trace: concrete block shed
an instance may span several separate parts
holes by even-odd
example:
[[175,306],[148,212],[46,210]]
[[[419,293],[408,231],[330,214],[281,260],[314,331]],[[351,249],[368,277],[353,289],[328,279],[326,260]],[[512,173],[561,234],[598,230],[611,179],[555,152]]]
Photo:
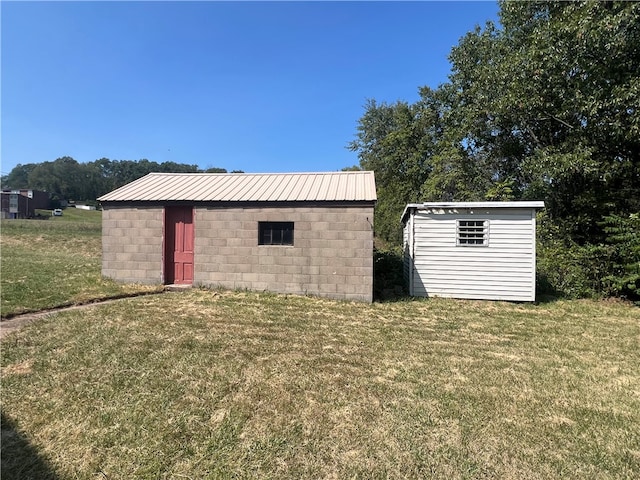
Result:
[[404,273],[411,296],[435,296],[468,299],[523,301],[535,301],[536,265],[536,210],[544,207],[544,202],[531,201],[527,202],[459,202],[408,204],[402,215],[404,255]]
[[122,282],[137,283],[186,284],[299,294],[310,294],[340,299],[372,301],[373,283],[373,216],[376,197],[374,173],[361,172],[224,174],[188,173],[181,174],[152,173],[99,198],[103,209],[103,275]]

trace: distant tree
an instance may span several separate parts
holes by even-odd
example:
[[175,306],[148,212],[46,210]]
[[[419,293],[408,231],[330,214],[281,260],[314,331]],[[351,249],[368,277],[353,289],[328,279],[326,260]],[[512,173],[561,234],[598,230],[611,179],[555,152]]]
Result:
[[97,173],[99,180],[99,193],[96,197],[113,190],[119,186],[116,177],[114,169],[114,162],[104,157],[90,163]]
[[[46,191],[50,193],[54,199],[65,200],[95,201],[98,197],[123,185],[131,182],[151,172],[182,173],[192,173],[199,172],[198,166],[169,162],[158,163],[144,159],[138,161],[126,160],[111,160],[107,158],[101,158],[93,162],[81,163],[70,157],[61,157],[52,162],[48,161],[36,164],[17,165],[8,175],[2,177],[2,186],[9,188],[32,188]],[[211,171],[226,172],[226,169],[212,168]]]
[[159,163],[146,159],[142,159],[137,161],[129,160],[111,160],[104,158],[88,163],[98,171],[103,183],[102,192],[98,196],[135,180],[143,176],[153,172],[174,173],[194,173],[199,171],[197,165],[189,165],[172,162],[167,162]]
[[68,156],[59,158],[52,162],[44,162],[36,166],[29,174],[29,183],[32,188],[46,191],[62,199],[82,199],[82,182],[84,179],[81,173],[81,165],[74,159]]
[[158,165],[157,169],[150,170],[148,173],[151,173],[151,171],[163,172],[168,173],[196,173],[200,171],[197,165],[193,165],[181,164],[174,162],[168,161],[162,163]]
[[2,188],[9,188],[14,189],[29,188],[29,176],[31,172],[38,164],[18,164],[12,169],[10,173],[2,177],[1,182],[2,184]]

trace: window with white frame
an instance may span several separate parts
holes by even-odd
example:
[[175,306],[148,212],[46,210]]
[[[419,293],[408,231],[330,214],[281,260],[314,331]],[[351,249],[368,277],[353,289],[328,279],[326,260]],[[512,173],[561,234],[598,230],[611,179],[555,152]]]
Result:
[[457,220],[457,233],[456,237],[458,246],[484,246],[488,245],[489,221],[487,220]]

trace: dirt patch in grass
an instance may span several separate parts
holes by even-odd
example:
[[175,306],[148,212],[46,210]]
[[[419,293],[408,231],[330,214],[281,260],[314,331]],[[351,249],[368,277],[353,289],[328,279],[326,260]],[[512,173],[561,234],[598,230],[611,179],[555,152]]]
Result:
[[14,364],[7,365],[7,366],[2,368],[2,376],[17,375],[23,375],[28,374],[32,372],[33,361],[32,359],[28,359],[24,361]]

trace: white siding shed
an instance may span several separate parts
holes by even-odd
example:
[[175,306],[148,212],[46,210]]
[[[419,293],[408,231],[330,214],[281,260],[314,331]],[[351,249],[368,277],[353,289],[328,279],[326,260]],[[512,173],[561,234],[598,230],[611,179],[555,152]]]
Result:
[[523,301],[535,301],[536,253],[536,210],[544,207],[544,202],[531,201],[527,202],[459,202],[408,204],[402,216],[404,255],[404,271],[410,296],[435,296],[468,299]]

